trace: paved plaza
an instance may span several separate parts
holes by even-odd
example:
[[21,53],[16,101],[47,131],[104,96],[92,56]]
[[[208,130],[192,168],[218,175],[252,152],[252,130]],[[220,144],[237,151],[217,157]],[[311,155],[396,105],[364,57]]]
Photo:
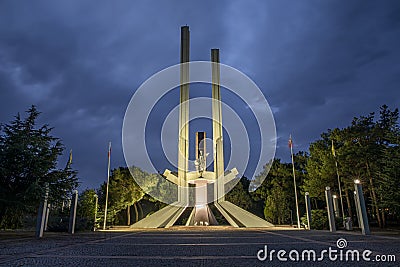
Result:
[[[5,232],[0,233],[0,266],[150,266],[294,266],[308,266],[312,265],[331,266],[399,266],[400,254],[400,239],[399,235],[384,236],[380,235],[363,236],[358,233],[338,232],[334,234],[327,231],[315,231],[279,229],[238,229],[218,227],[205,229],[176,227],[172,229],[138,230],[127,232],[122,231],[82,233],[71,235],[64,233],[46,233],[43,239],[36,239],[26,233],[9,235]],[[301,259],[302,250],[315,250],[318,258],[320,252],[329,248],[338,249],[337,240],[341,238],[345,240],[347,244],[343,251],[347,249],[357,250],[361,253],[365,250],[371,250],[370,262],[362,261],[348,261],[337,259],[331,262],[327,254],[322,262],[312,262]],[[375,255],[392,255],[396,256],[396,262],[376,262]],[[300,262],[294,262],[287,258],[290,250],[297,250],[300,254]],[[262,259],[266,245],[268,252],[275,250],[272,261],[268,258],[261,262],[257,257],[257,252]],[[287,262],[279,261],[276,254],[280,250],[285,250]]]

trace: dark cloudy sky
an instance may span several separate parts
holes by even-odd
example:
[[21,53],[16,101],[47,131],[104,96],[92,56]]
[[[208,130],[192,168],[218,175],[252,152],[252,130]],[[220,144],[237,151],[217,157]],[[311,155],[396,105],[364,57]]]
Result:
[[[209,60],[209,48],[221,48],[221,62],[243,71],[261,88],[274,112],[278,138],[277,157],[289,160],[287,140],[290,133],[294,135],[295,150],[303,150],[326,129],[347,126],[353,117],[375,111],[383,104],[399,108],[400,98],[400,1],[335,0],[273,1],[30,1],[10,1],[0,1],[0,122],[9,122],[17,112],[22,112],[34,103],[43,113],[40,122],[54,126],[54,135],[62,138],[67,149],[73,149],[74,167],[78,169],[83,188],[96,187],[106,179],[107,143],[113,141],[112,167],[124,166],[121,144],[121,132],[123,116],[130,99],[137,87],[154,73],[179,62],[180,26],[188,24],[191,31],[191,60]],[[67,158],[67,150],[62,160]]]

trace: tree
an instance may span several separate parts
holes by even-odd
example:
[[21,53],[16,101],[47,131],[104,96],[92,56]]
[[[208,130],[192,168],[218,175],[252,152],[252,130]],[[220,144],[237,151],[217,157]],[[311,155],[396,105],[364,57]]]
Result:
[[0,227],[6,228],[10,227],[13,228],[20,227],[22,223],[22,218],[24,213],[36,213],[38,205],[43,198],[46,186],[49,186],[49,201],[52,203],[59,203],[68,198],[71,191],[77,187],[78,181],[76,176],[77,172],[71,169],[71,163],[70,161],[64,169],[57,169],[57,165],[58,157],[64,152],[64,147],[60,139],[51,135],[52,128],[46,124],[40,127],[35,126],[37,119],[40,114],[34,105],[27,112],[27,117],[23,120],[18,113],[13,121],[8,124],[1,124],[0,133]]
[[77,217],[76,228],[82,230],[91,230],[95,227],[97,223],[95,222],[96,204],[96,191],[93,189],[87,189],[85,190],[79,194],[77,210]]
[[[137,184],[133,178],[128,168],[121,167],[113,170],[110,178],[109,191],[109,203],[110,211],[118,212],[126,208],[127,221],[127,225],[131,224],[130,208],[133,204],[135,211],[135,221],[138,221],[138,214],[137,203],[145,194],[141,188]],[[142,171],[138,168],[134,167],[135,168],[134,173]]]
[[380,157],[377,163],[378,163],[373,173],[378,179],[377,185],[378,203],[381,213],[381,227],[386,227],[386,213],[397,214],[397,218],[399,217],[400,201],[399,165],[400,159],[400,139],[399,116],[399,111],[397,108],[392,111],[384,104],[380,109],[380,116],[375,126],[378,149]]
[[[396,176],[393,172],[397,163],[400,159],[396,152],[399,148],[399,132],[398,121],[399,117],[398,108],[392,111],[384,104],[380,109],[379,119],[375,120],[375,114],[371,113],[367,116],[362,116],[354,118],[351,125],[341,131],[342,135],[341,139],[344,140],[342,152],[341,168],[345,178],[346,194],[352,191],[354,186],[353,183],[354,179],[359,179],[364,185],[364,191],[367,196],[367,204],[371,207],[370,215],[377,220],[379,227],[385,227],[385,211],[394,211],[396,207],[388,203],[394,203],[399,200],[396,196],[400,185],[395,186]],[[387,198],[394,200],[386,202]]]
[[[350,126],[342,130],[342,139],[344,140],[344,144],[342,148],[342,152],[343,156],[341,162],[341,166],[343,174],[346,179],[345,189],[346,197],[354,188],[353,182],[356,178],[369,186],[363,190],[370,196],[372,203],[372,210],[374,210],[379,226],[381,226],[381,218],[379,213],[376,193],[375,184],[371,171],[375,168],[377,162],[381,156],[377,144],[374,118],[375,114],[371,113],[367,116],[355,117]],[[348,206],[350,217],[351,215],[351,210]]]
[[94,221],[95,209],[96,209],[95,205],[95,201],[96,191],[93,189],[87,189],[80,193],[78,203],[77,213],[78,217],[85,218],[89,219]]
[[[348,215],[352,218],[352,199],[354,187],[354,179],[362,181],[366,201],[371,218],[376,219],[380,227],[385,227],[387,213],[398,217],[400,198],[400,186],[398,173],[400,158],[399,146],[400,133],[398,121],[399,117],[398,109],[391,110],[384,104],[380,109],[379,119],[375,119],[375,114],[371,113],[366,116],[355,117],[349,126],[342,129],[335,129],[321,134],[321,139],[314,142],[310,145],[310,157],[307,163],[307,176],[302,190],[309,191],[311,197],[322,199],[325,186],[338,189],[338,183],[335,179],[335,161],[337,162],[341,180],[342,191],[345,195]],[[333,157],[331,141],[334,143],[336,152]]]
[[[272,166],[266,178],[262,184],[254,193],[254,198],[257,199],[263,200],[265,204],[264,209],[264,216],[270,222],[280,224],[287,223],[290,215],[290,210],[295,210],[294,190],[293,183],[292,168],[291,164],[285,163],[281,163],[279,159],[275,159],[272,164]],[[264,171],[259,175],[265,175]],[[264,169],[267,170],[267,164]],[[260,177],[256,177],[256,179],[260,179]],[[299,182],[298,178],[295,182]]]
[[327,186],[334,188],[337,183],[334,161],[329,147],[329,141],[322,134],[323,139],[310,144],[309,152],[310,150],[310,155],[307,161],[306,168],[308,174],[305,179],[303,184],[302,191],[310,193],[310,197],[320,200],[324,200],[324,191]]
[[240,180],[233,188],[233,189],[226,194],[225,199],[242,208],[246,210],[251,210],[253,207],[253,200],[249,192],[248,193],[248,189],[250,182],[247,178],[243,176]]

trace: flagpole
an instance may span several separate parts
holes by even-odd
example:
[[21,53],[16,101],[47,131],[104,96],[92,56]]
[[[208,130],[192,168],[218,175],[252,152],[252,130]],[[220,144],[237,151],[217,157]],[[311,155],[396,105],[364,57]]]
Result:
[[343,202],[341,186],[341,183],[338,168],[338,164],[336,156],[336,152],[335,152],[333,140],[331,140],[332,144],[332,154],[334,158],[335,162],[336,172],[338,181],[339,195],[341,204],[342,216],[343,224],[345,220],[345,216]]
[[111,142],[109,142],[108,157],[108,168],[107,177],[106,192],[105,209],[104,215],[103,230],[107,229],[106,228],[107,213],[108,195],[109,184],[110,170],[110,162],[111,146]]
[[69,158],[67,164],[66,163],[66,168],[70,167],[72,163],[72,149],[70,149]]
[[299,230],[300,228],[300,221],[299,212],[298,199],[297,194],[296,181],[295,172],[294,161],[293,148],[293,144],[291,135],[290,134],[289,143],[289,144],[291,152],[292,165],[293,173],[294,184],[295,200],[296,207],[297,219],[297,224]]

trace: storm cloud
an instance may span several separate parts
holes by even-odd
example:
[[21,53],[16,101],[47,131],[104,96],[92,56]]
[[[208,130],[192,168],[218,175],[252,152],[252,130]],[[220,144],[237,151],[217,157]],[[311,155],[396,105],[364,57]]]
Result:
[[293,134],[295,150],[306,150],[309,144],[328,128],[347,126],[353,117],[375,111],[384,103],[392,108],[400,106],[400,2],[395,1],[190,1],[9,1],[0,2],[0,122],[9,122],[17,112],[22,112],[34,103],[43,113],[39,123],[47,123],[54,127],[54,135],[62,138],[68,151],[73,150],[74,167],[78,169],[82,188],[96,187],[106,179],[107,141],[113,141],[112,168],[125,165],[121,145],[122,120],[130,98],[141,83],[163,68],[179,63],[180,26],[189,25],[191,32],[191,60],[209,60],[209,48],[221,48],[221,62],[236,68],[248,75],[262,90],[274,112],[278,138],[277,156],[289,161],[288,134]]

